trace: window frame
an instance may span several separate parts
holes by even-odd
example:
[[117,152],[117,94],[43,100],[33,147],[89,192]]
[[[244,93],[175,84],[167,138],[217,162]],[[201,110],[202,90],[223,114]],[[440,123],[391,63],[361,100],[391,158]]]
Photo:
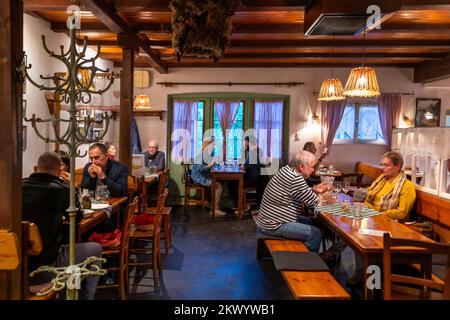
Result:
[[373,139],[358,139],[358,133],[360,108],[366,106],[376,106],[379,113],[379,107],[377,102],[362,102],[356,101],[358,102],[347,102],[345,108],[352,104],[355,109],[355,123],[353,134],[353,140],[345,139],[333,139],[332,145],[350,145],[355,144],[378,145],[386,145],[386,140],[385,142],[384,136],[382,141],[377,140]]

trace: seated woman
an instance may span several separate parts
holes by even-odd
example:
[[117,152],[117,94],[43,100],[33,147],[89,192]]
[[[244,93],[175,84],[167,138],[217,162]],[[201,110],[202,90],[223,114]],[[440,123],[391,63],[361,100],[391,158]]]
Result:
[[[372,184],[369,188],[365,203],[369,207],[380,212],[394,220],[404,221],[408,220],[410,212],[413,207],[416,197],[415,187],[413,183],[405,177],[407,176],[402,169],[403,163],[402,155],[396,152],[390,151],[383,155],[381,160],[382,173]],[[335,261],[337,256],[341,254],[347,245],[341,239],[327,251],[322,254],[323,259],[328,262]],[[358,283],[362,278],[362,262],[360,257],[356,255],[356,275],[347,280],[347,285],[353,285]]]
[[116,160],[116,148],[114,144],[109,142],[106,142],[105,145],[107,149],[107,154],[109,159],[114,160]]
[[383,213],[392,219],[402,221],[408,220],[410,212],[414,204],[416,196],[415,187],[413,183],[407,179],[406,175],[402,169],[403,163],[403,158],[399,153],[391,151],[383,154],[381,165],[383,173],[375,180],[369,188],[365,202],[367,206]]
[[[211,187],[211,170],[218,160],[213,158],[215,144],[214,137],[205,137],[202,144],[201,149],[201,154],[197,156],[197,157],[193,166],[191,176],[192,180],[197,183],[207,187]],[[215,207],[215,216],[224,216],[227,214],[220,209],[219,205],[223,191],[223,186],[220,182],[216,182],[215,190],[215,203],[213,204]]]

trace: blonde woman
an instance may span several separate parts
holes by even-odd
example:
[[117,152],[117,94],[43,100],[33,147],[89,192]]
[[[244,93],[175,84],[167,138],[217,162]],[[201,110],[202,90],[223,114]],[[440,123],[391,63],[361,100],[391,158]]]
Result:
[[[192,168],[191,178],[195,182],[202,185],[207,187],[211,187],[211,170],[218,160],[214,156],[214,152],[215,142],[214,137],[205,137],[202,144],[201,149],[201,154],[196,157],[195,162]],[[225,216],[226,214],[224,211],[220,210],[220,202],[223,191],[223,186],[220,182],[216,182],[215,193],[215,203],[213,204],[215,207],[215,216]]]

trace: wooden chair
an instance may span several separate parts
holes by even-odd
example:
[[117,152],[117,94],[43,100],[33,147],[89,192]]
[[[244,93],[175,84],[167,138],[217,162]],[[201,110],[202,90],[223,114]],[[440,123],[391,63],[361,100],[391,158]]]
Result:
[[[383,259],[384,275],[383,292],[384,300],[399,299],[417,299],[430,298],[430,288],[440,291],[444,300],[450,300],[450,244],[437,243],[433,242],[426,242],[408,239],[392,238],[388,233],[384,233],[384,242]],[[407,254],[410,249],[415,249],[416,255],[418,250],[424,250],[425,253],[436,254],[445,254],[446,258],[444,281],[431,275],[431,257],[429,266],[425,266],[428,271],[425,271],[425,276],[418,277],[395,274],[391,272],[393,255],[400,254]],[[438,294],[432,293],[431,298],[436,298]]]
[[103,248],[102,256],[107,259],[110,258],[114,258],[118,259],[118,265],[109,268],[105,268],[108,272],[112,272],[119,276],[119,283],[98,285],[98,289],[105,288],[119,288],[120,296],[120,300],[125,300],[128,292],[129,280],[129,267],[128,263],[129,247],[130,238],[132,222],[132,219],[137,207],[138,199],[136,196],[132,203],[128,204],[122,228],[122,233],[120,243],[113,247],[107,247]]
[[[165,254],[168,254],[169,249],[172,245],[172,224],[173,226],[172,217],[172,207],[164,207],[163,211],[162,226],[162,230],[163,232],[160,238],[164,240],[165,248]],[[160,175],[159,179],[158,190],[158,198],[163,193],[166,188],[169,175],[169,169],[165,169]],[[155,215],[158,207],[146,207],[145,201],[145,197],[143,197],[142,205],[138,207],[140,207],[139,212],[144,212],[148,214]],[[145,184],[141,184],[141,189],[145,189]],[[145,190],[142,191],[145,192]]]
[[77,168],[75,171],[75,183],[76,187],[79,187],[81,183],[83,176],[83,169],[85,168]]
[[[158,284],[158,271],[162,272],[162,267],[160,251],[160,239],[162,222],[163,212],[168,194],[168,189],[165,189],[163,193],[159,196],[157,206],[154,222],[148,230],[140,230],[133,226],[130,238],[136,246],[130,248],[130,254],[136,254],[136,260],[138,260],[140,256],[151,256],[150,262],[129,262],[129,266],[147,266],[152,268],[155,288]],[[145,247],[149,242],[151,243],[151,247]]]
[[[184,167],[182,178],[182,183],[184,184],[185,188],[185,192],[184,207],[189,206],[191,202],[195,205],[201,205],[202,207],[202,211],[206,210],[205,209],[205,195],[206,187],[197,183],[196,183],[191,179],[189,165],[187,164],[183,164],[183,169]],[[201,198],[199,200],[195,199],[191,199],[191,190],[196,190],[200,191],[201,194]]]
[[339,178],[339,180],[344,181],[344,179],[349,178],[355,178],[354,182],[352,181],[351,180],[350,185],[355,186],[360,189],[362,185],[363,173],[359,173],[355,172],[353,173],[342,173],[342,174]]
[[46,291],[48,287],[52,285],[50,282],[39,285],[29,286],[28,256],[36,256],[40,254],[43,249],[43,245],[41,237],[38,229],[36,224],[26,221],[22,221],[22,283],[22,295],[23,299],[30,300],[53,300],[57,298],[57,293],[53,291],[45,295],[39,296],[36,294],[41,291]]

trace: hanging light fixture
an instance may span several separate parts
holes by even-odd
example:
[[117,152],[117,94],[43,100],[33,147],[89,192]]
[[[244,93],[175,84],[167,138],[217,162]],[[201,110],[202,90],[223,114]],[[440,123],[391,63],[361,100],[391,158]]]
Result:
[[343,94],[346,96],[355,97],[364,97],[375,98],[380,96],[380,90],[378,84],[376,72],[374,68],[364,66],[365,58],[365,28],[364,31],[364,39],[363,52],[362,67],[353,68],[347,80]]
[[143,86],[144,78],[143,74],[135,73],[135,75],[139,74],[141,82],[141,94],[137,95],[134,100],[133,106],[135,110],[146,110],[151,109],[150,99],[149,96],[142,93],[144,85]]
[[[328,101],[343,100],[347,98],[343,94],[343,87],[342,83],[340,79],[333,78],[334,70],[334,42],[333,40],[332,53],[332,61],[331,78],[324,80],[321,86],[318,98],[319,101]],[[334,41],[334,35],[333,38]]]

